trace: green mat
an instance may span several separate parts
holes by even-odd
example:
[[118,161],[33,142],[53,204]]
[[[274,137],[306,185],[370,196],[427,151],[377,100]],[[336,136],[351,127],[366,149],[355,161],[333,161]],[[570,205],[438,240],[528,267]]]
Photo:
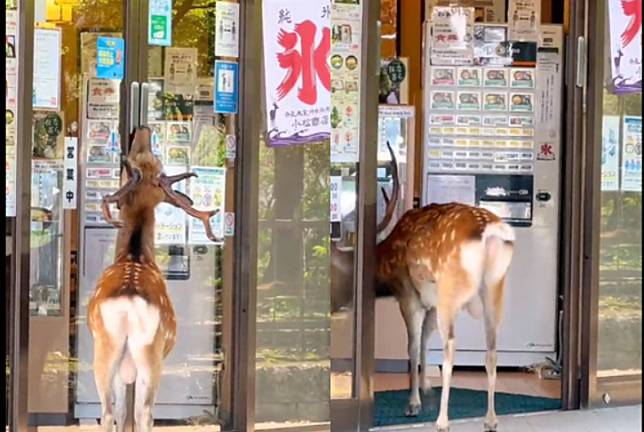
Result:
[[[408,417],[404,415],[409,399],[409,390],[375,392],[375,405],[374,426],[386,426],[416,423],[426,423],[435,422],[438,415],[441,389],[437,387],[431,390],[427,395],[422,395],[423,409],[417,417]],[[561,399],[555,399],[497,392],[495,398],[495,404],[497,415],[501,415],[556,410],[561,408]],[[449,404],[449,419],[457,419],[479,417],[484,417],[487,410],[487,391],[483,391],[455,388],[451,388]]]

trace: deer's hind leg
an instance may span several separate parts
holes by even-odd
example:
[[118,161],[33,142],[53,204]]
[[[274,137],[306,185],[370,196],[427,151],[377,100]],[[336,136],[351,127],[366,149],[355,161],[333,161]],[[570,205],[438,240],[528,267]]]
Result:
[[415,293],[410,291],[408,295],[403,298],[399,299],[399,306],[406,325],[408,340],[408,347],[410,378],[411,383],[409,403],[405,413],[406,416],[417,416],[421,410],[421,401],[419,389],[419,371],[421,359],[421,346],[423,327],[426,312],[419,299]]
[[113,389],[113,382],[122,353],[125,340],[118,340],[108,337],[96,337],[94,343],[94,377],[97,390],[101,405],[101,430],[104,432],[112,432],[114,423],[112,391]]
[[428,376],[427,375],[429,342],[431,335],[437,326],[436,317],[436,308],[434,307],[426,311],[423,326],[421,340],[421,364],[420,368],[421,372],[421,389],[426,395],[431,389],[431,384]]
[[483,286],[480,294],[483,305],[486,337],[486,369],[488,380],[488,407],[485,419],[484,430],[488,432],[493,432],[497,430],[497,419],[495,409],[496,361],[497,363],[496,343],[497,335],[502,313],[503,289],[504,291],[505,277],[493,284]]

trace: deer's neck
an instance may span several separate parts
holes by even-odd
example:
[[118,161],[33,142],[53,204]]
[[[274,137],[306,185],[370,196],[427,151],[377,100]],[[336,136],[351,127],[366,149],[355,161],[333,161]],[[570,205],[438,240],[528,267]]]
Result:
[[123,228],[119,229],[116,247],[116,259],[126,256],[130,256],[135,259],[145,258],[149,262],[154,261],[155,220],[154,209],[138,209],[134,210],[126,208],[121,209],[122,219],[125,223]]

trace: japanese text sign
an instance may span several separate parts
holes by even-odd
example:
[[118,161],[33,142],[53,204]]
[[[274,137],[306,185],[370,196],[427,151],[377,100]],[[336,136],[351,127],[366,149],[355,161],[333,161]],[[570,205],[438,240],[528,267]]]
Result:
[[330,138],[330,91],[331,77],[329,63],[331,40],[331,9],[330,0],[310,0],[305,2],[298,0],[265,0],[263,7],[264,68],[266,93],[265,97],[267,121],[267,145],[272,146],[284,146],[320,142]]

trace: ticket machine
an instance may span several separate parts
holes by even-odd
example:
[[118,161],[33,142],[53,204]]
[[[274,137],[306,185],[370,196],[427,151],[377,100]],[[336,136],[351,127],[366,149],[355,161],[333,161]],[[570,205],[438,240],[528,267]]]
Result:
[[[485,208],[500,216],[516,230],[517,242],[506,285],[504,315],[497,343],[499,366],[527,366],[555,356],[557,340],[558,261],[562,79],[563,73],[563,35],[561,26],[542,24],[538,50],[525,44],[515,47],[508,41],[506,25],[476,24],[474,30],[475,63],[468,65],[431,64],[429,52],[431,44],[428,36],[425,43],[424,92],[425,102],[421,181],[422,185],[421,205],[456,201]],[[376,301],[375,335],[375,353],[378,371],[405,371],[407,363],[407,333],[396,299],[384,298]],[[456,324],[456,364],[468,366],[485,365],[485,337],[483,323],[464,312],[460,314]],[[429,345],[429,363],[442,364],[442,341],[435,331]]]
[[[503,366],[527,366],[555,355],[557,327],[558,263],[562,79],[563,73],[563,34],[560,26],[542,25],[542,38],[533,56],[522,46],[515,51],[506,37],[498,39],[505,31],[504,25],[480,25],[475,28],[475,64],[460,66],[425,63],[425,118],[422,205],[456,201],[488,209],[513,226],[517,237],[514,256],[506,282],[504,315],[498,338],[498,365]],[[485,335],[482,322],[462,312],[456,323],[456,365],[485,365]],[[437,333],[430,342],[430,363],[442,362],[442,344]],[[497,49],[489,47],[506,47],[507,57],[505,62]],[[432,50],[428,39],[425,49]],[[518,51],[522,56],[519,61],[515,56]],[[486,58],[488,52],[495,53]]]

